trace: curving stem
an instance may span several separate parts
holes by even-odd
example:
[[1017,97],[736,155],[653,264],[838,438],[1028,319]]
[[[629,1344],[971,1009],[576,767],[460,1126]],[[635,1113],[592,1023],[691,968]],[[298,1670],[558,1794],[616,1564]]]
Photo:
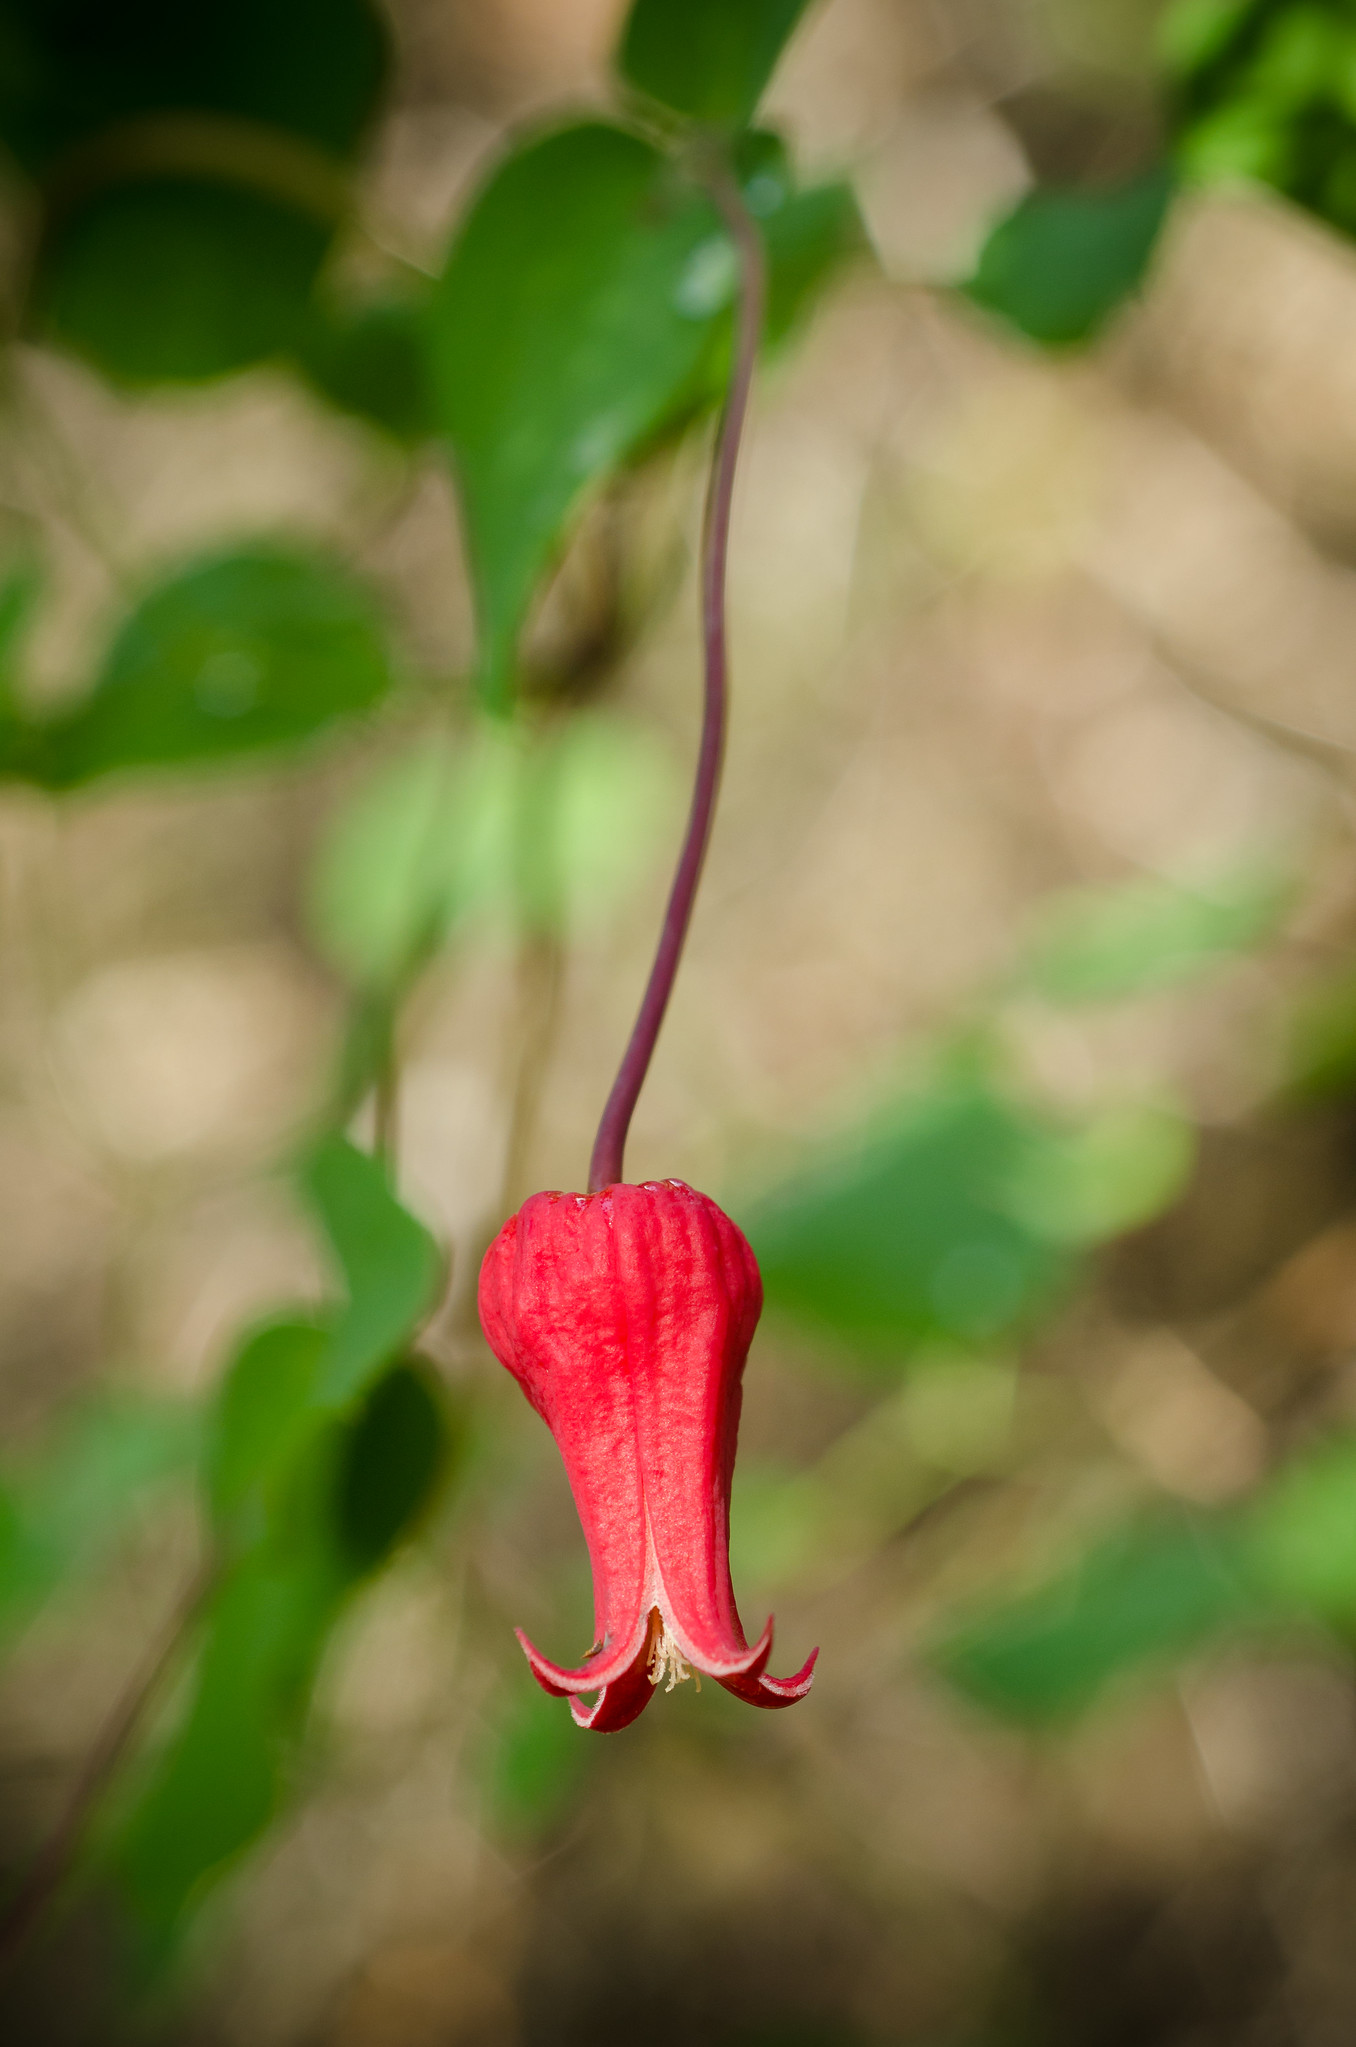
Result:
[[766,265],[761,236],[732,175],[723,169],[709,179],[709,188],[734,242],[738,267],[737,306],[732,368],[709,476],[703,527],[701,586],[705,684],[703,723],[689,819],[650,975],[630,1038],[601,1119],[591,1159],[588,1184],[590,1193],[623,1180],[626,1137],[669,1001],[691,917],[713,823],[725,743],[727,715],[726,570],[735,472],[761,334],[766,294]]

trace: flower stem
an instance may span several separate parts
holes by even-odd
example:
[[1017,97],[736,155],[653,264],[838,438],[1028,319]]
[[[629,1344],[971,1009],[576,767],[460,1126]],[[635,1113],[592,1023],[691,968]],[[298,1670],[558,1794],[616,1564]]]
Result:
[[725,745],[728,671],[725,610],[726,573],[735,471],[761,335],[766,294],[766,265],[760,233],[732,174],[723,166],[708,177],[709,188],[734,242],[738,266],[737,309],[731,374],[712,461],[705,506],[702,550],[701,589],[705,683],[703,721],[691,809],[652,968],[636,1021],[601,1120],[591,1160],[588,1184],[590,1193],[622,1180],[627,1134],[668,1005],[689,926],[712,827]]

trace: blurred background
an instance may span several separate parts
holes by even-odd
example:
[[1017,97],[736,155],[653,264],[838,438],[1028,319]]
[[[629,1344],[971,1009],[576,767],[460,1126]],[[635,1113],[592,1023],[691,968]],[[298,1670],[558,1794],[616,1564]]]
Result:
[[[1347,2047],[1356,2024],[1356,265],[1356,12],[1325,0],[821,0],[804,14],[762,106],[807,204],[745,449],[732,546],[733,722],[723,803],[688,956],[630,1143],[633,1178],[681,1176],[722,1200],[760,1253],[769,1305],[748,1366],[732,1553],[745,1625],[777,1612],[777,1671],[822,1645],[810,1700],[775,1716],[686,1685],[616,1738],[587,1737],[533,1684],[511,1629],[570,1661],[591,1634],[588,1562],[553,1443],[478,1336],[473,1278],[489,1235],[534,1187],[576,1188],[644,977],[683,815],[700,705],[694,562],[710,412],[694,401],[591,494],[530,617],[515,724],[476,711],[474,600],[427,323],[460,222],[520,132],[612,105],[620,0],[231,0],[176,42],[157,9],[0,6],[0,1536],[0,1866],[14,1898],[69,1813],[81,1822],[0,1989],[7,2039],[235,2047],[596,2047],[621,2038],[789,2047]],[[330,1182],[295,1161],[330,1126],[393,1157],[401,1201],[439,1246],[439,1292],[412,1224],[406,1354],[362,1410],[372,1441],[409,1406],[416,1475],[333,1593],[296,1606],[201,1588],[209,1525],[231,1505],[218,1387],[244,1333],[363,1289]]]

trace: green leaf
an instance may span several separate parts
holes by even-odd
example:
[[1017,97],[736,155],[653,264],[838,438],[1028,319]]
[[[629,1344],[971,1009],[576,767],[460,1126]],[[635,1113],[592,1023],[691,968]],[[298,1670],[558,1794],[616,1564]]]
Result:
[[25,550],[0,570],[0,780],[9,777],[27,778],[37,766],[38,745],[32,723],[22,707],[20,683],[22,648],[44,584],[44,575],[38,560]]
[[668,748],[647,728],[626,717],[594,712],[575,715],[529,763],[528,782],[518,811],[514,883],[517,914],[536,929],[591,929],[642,891],[650,877],[675,857],[684,817],[685,779]]
[[212,379],[300,347],[309,321],[312,290],[332,236],[332,224],[276,197],[205,178],[181,174],[101,188],[65,214],[44,245],[34,293],[39,319],[48,334],[79,352],[109,376],[134,385]]
[[1219,107],[1195,123],[1182,137],[1177,157],[1184,179],[1200,185],[1234,185],[1241,181],[1265,183],[1285,191],[1292,182],[1293,150],[1285,110],[1268,102],[1243,99]]
[[854,192],[846,183],[834,182],[790,192],[783,204],[765,213],[760,220],[768,258],[768,296],[764,340],[769,348],[779,347],[794,329],[830,276],[844,263],[867,252],[869,245]]
[[22,558],[10,563],[0,575],[0,706],[8,712],[14,698],[14,668],[19,647],[32,619],[43,585],[43,574],[36,561],[30,558]]
[[713,126],[740,127],[750,119],[785,45],[806,8],[807,0],[633,0],[617,59],[623,78],[644,94],[679,113]]
[[1290,1087],[1301,1097],[1319,1100],[1349,1095],[1356,1087],[1356,968],[1348,966],[1308,987],[1300,998],[1290,1026],[1288,1053]]
[[516,640],[535,587],[584,492],[623,462],[663,418],[700,363],[710,318],[728,301],[732,280],[722,227],[710,203],[685,186],[658,151],[613,127],[589,122],[517,149],[497,170],[471,209],[436,290],[431,321],[432,364],[439,414],[456,462],[479,612],[481,683],[486,701],[501,707],[510,699]]
[[350,1299],[337,1321],[320,1371],[317,1398],[332,1407],[343,1408],[362,1392],[377,1369],[400,1351],[433,1307],[442,1282],[443,1262],[437,1246],[422,1225],[395,1199],[382,1164],[341,1137],[331,1135],[312,1152],[303,1169],[302,1186],[321,1221],[343,1273]]
[[197,1451],[197,1419],[185,1402],[110,1394],[81,1405],[68,1415],[42,1455],[16,1478],[30,1519],[62,1533],[67,1544],[87,1549],[106,1542],[110,1517],[144,1488],[184,1469]]
[[1205,67],[1223,54],[1248,17],[1255,12],[1256,0],[1175,0],[1160,18],[1157,32],[1159,53],[1166,70],[1182,76]]
[[337,1499],[337,1537],[346,1567],[356,1578],[381,1568],[398,1544],[412,1534],[434,1500],[458,1450],[444,1394],[429,1370],[407,1362],[397,1365],[378,1382],[349,1431],[340,1466]]
[[60,788],[119,770],[204,764],[305,742],[341,719],[367,711],[389,688],[392,680],[382,620],[368,591],[340,567],[318,557],[258,549],[209,558],[171,576],[145,597],[115,638],[91,694],[62,719],[40,729],[39,774]]
[[[326,957],[359,986],[381,989],[397,987],[444,937],[465,904],[467,850],[475,843],[488,776],[483,784],[452,742],[435,732],[421,737],[411,748],[386,761],[346,799],[322,836],[310,878],[307,904],[310,929]],[[496,765],[508,754],[501,748],[488,751]]]
[[[331,1332],[319,1322],[279,1321],[265,1326],[245,1342],[222,1383],[206,1445],[205,1483],[217,1531],[235,1548],[263,1539],[279,1502],[311,1440],[333,1426],[333,1409],[324,1396],[323,1371]],[[445,1394],[423,1368],[403,1360],[381,1376],[347,1426],[336,1479],[335,1542],[344,1571],[356,1577],[375,1569],[413,1524],[434,1493],[455,1447]]]
[[275,1487],[290,1466],[306,1435],[316,1427],[316,1393],[331,1331],[322,1323],[280,1319],[263,1327],[246,1340],[225,1375],[216,1400],[205,1447],[204,1480],[214,1524],[221,1538],[232,1544],[257,1537],[266,1523]]
[[1325,99],[1335,76],[1339,76],[1350,46],[1351,21],[1325,6],[1301,4],[1281,8],[1267,25],[1248,66],[1248,90],[1261,101],[1299,114]]
[[1245,876],[1208,896],[1156,880],[1136,881],[1115,889],[1082,889],[1059,894],[1044,903],[1027,938],[1017,982],[1048,1001],[1072,1004],[1118,999],[1176,984],[1253,947],[1272,934],[1292,900],[1292,891],[1271,876]]
[[188,1905],[262,1834],[284,1801],[321,1651],[339,1610],[344,1583],[319,1542],[312,1550],[262,1550],[238,1567],[213,1601],[187,1718],[150,1770],[145,1787],[115,1838],[109,1860],[117,1886],[155,1948],[164,1951]]
[[1174,126],[1177,159],[1184,179],[1203,184],[1256,181],[1268,184],[1346,235],[1356,235],[1356,27],[1346,6],[1302,0],[1254,0],[1245,9],[1219,12],[1178,5],[1164,23],[1168,50],[1175,63]]
[[[164,1955],[192,1905],[265,1831],[291,1792],[316,1672],[334,1626],[359,1583],[416,1530],[448,1471],[455,1445],[445,1399],[429,1372],[402,1361],[381,1377],[354,1413],[339,1421],[306,1402],[317,1362],[314,1327],[275,1325],[248,1345],[231,1376],[218,1418],[211,1472],[217,1504],[232,1507],[243,1546],[227,1567],[207,1607],[192,1694],[185,1716],[124,1810],[107,1829],[106,1861],[153,1949]],[[245,1528],[237,1510],[264,1486],[267,1510]],[[269,1449],[270,1389],[281,1440]]]
[[212,378],[298,347],[311,314],[312,285],[351,200],[345,160],[353,157],[377,104],[387,66],[387,33],[367,0],[212,1],[188,11],[161,0],[133,0],[111,11],[102,0],[9,0],[0,77],[0,134],[24,167],[50,181],[32,300],[40,325],[116,378],[135,384]]
[[1185,1188],[1196,1156],[1194,1130],[1181,1114],[1160,1105],[1131,1103],[1104,1110],[1080,1128],[1061,1134],[1052,1131],[1047,1142],[1026,1147],[1006,1181],[1006,1202],[1012,1212],[1044,1238],[1073,1245],[1094,1244],[1140,1226],[1166,1210]]
[[1026,1321],[1059,1293],[1071,1270],[1066,1251],[1011,1211],[1010,1185],[1046,1138],[1038,1121],[996,1094],[986,1079],[963,1073],[947,1074],[877,1116],[870,1133],[851,1134],[755,1209],[746,1226],[762,1270],[768,1304],[865,1350],[894,1350],[930,1340],[984,1341]]
[[195,1418],[182,1403],[111,1396],[80,1406],[62,1418],[50,1440],[31,1458],[14,1466],[0,1483],[0,1644],[13,1636],[63,1581],[86,1574],[107,1557],[149,1491],[188,1469],[197,1448]]
[[388,65],[388,38],[382,16],[365,0],[203,0],[189,8],[170,0],[70,0],[7,0],[3,24],[5,62],[0,67],[0,137],[26,168],[37,172],[90,137],[142,118],[198,111],[266,124],[345,156],[355,151],[375,110]]
[[1170,170],[1160,166],[1121,186],[1099,191],[1040,189],[1025,196],[988,237],[974,277],[965,288],[970,299],[1035,340],[1052,346],[1087,341],[1144,279],[1175,188]]
[[[838,182],[798,189],[784,141],[771,130],[751,130],[739,138],[734,157],[745,202],[759,223],[767,261],[767,300],[762,340],[764,353],[774,355],[787,344],[818,296],[841,266],[870,252],[870,243],[851,187]],[[721,404],[729,376],[733,329],[730,313],[735,281],[734,253],[729,243],[711,243],[712,275],[720,287],[721,309],[712,320],[701,359],[683,389],[677,393],[650,440],[638,452],[638,459],[684,432],[702,413]]]
[[847,1133],[753,1209],[747,1228],[761,1267],[768,1304],[841,1341],[888,1355],[928,1342],[979,1344],[1025,1326],[1056,1299],[1076,1270],[1073,1251],[1143,1223],[1179,1194],[1195,1154],[1191,1130],[1174,1111],[1152,1104],[1118,1105],[1075,1126],[1024,1106],[963,1053],[940,1064],[930,1080],[880,1111],[868,1130]]
[[7,1643],[46,1596],[59,1572],[59,1565],[27,1524],[22,1507],[7,1484],[0,1491],[0,1644]]
[[361,987],[394,989],[463,920],[476,913],[539,929],[575,928],[597,921],[630,897],[677,842],[682,807],[678,778],[669,753],[642,728],[620,718],[585,713],[542,740],[486,723],[457,746],[437,735],[423,735],[409,751],[388,762],[348,800],[321,843],[309,891],[310,926],[326,956]]
[[301,366],[317,390],[337,406],[368,420],[398,440],[412,443],[435,435],[438,423],[430,372],[426,308],[405,299],[373,303],[347,312],[316,313],[298,348]]
[[1273,1479],[1255,1505],[1249,1523],[1249,1554],[1256,1580],[1267,1595],[1285,1609],[1313,1615],[1349,1634],[1356,1630],[1356,1439],[1346,1434],[1293,1461]]
[[1226,1524],[1187,1514],[1129,1530],[1092,1552],[1078,1567],[1044,1587],[973,1620],[935,1648],[932,1660],[956,1688],[1004,1719],[1035,1725],[1062,1721],[1085,1711],[1108,1684],[1144,1666],[1161,1668],[1254,1613],[1234,1535]]

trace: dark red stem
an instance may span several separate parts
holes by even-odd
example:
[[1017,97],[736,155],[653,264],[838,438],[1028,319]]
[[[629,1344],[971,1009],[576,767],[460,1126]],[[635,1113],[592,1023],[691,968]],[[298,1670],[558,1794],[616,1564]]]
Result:
[[601,1119],[591,1161],[588,1184],[590,1193],[623,1180],[626,1138],[670,998],[689,925],[712,828],[725,745],[727,716],[726,571],[735,472],[761,334],[766,293],[766,268],[761,236],[732,175],[724,173],[712,178],[709,186],[734,242],[738,263],[737,311],[732,369],[711,467],[704,513],[701,580],[705,682],[703,724],[687,831],[673,881],[653,965],[633,1030]]

